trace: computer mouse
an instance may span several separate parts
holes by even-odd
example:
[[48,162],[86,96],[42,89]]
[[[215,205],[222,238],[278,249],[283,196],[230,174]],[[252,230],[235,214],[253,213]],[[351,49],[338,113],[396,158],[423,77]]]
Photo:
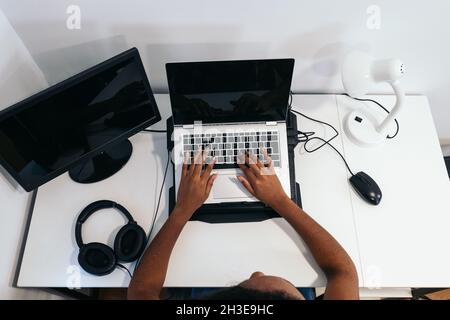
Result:
[[382,196],[381,190],[378,185],[370,176],[363,172],[358,172],[349,179],[351,184],[356,191],[362,198],[368,202],[373,205],[377,205],[380,203]]

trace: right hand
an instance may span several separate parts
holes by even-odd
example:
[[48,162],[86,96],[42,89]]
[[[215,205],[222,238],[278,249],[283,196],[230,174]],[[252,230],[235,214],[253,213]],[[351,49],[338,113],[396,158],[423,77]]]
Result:
[[265,157],[268,161],[268,165],[266,167],[255,155],[245,155],[245,164],[239,164],[240,169],[244,172],[244,176],[238,176],[237,178],[252,195],[267,205],[275,209],[276,206],[290,200],[286,193],[285,193],[279,180],[275,172],[272,161],[265,151],[263,151]]

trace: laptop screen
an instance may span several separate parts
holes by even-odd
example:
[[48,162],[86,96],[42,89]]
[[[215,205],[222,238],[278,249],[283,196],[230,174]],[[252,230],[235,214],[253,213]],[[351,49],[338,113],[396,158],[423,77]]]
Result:
[[294,59],[276,59],[273,60],[217,61],[211,62],[172,63],[166,64],[166,68],[168,80],[173,117],[175,125],[191,124],[198,120],[204,123],[262,122],[269,121],[286,121],[289,96],[294,64]]

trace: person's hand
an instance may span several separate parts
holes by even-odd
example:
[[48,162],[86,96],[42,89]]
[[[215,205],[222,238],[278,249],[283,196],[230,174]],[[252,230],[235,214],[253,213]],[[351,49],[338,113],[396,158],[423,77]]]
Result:
[[263,150],[264,155],[268,162],[266,167],[255,155],[245,155],[245,161],[239,161],[244,163],[239,165],[245,176],[238,176],[238,179],[249,192],[254,196],[267,205],[275,209],[276,206],[283,203],[283,201],[290,200],[286,193],[285,193],[279,180],[275,172],[272,161],[265,150]]
[[194,212],[205,202],[209,195],[215,179],[217,175],[210,175],[215,162],[215,158],[203,169],[208,151],[199,152],[195,155],[194,162],[189,165],[187,157],[185,155],[180,183],[177,196],[177,202],[175,210],[177,210],[177,214],[181,215],[188,221]]

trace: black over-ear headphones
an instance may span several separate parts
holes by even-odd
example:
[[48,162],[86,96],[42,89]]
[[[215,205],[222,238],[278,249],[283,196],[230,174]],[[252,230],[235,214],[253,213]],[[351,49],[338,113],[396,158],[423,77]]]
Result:
[[[75,233],[76,241],[79,248],[78,261],[81,267],[87,272],[96,275],[101,276],[109,274],[115,269],[119,261],[124,262],[132,262],[139,258],[145,248],[146,240],[146,235],[144,231],[136,222],[126,208],[119,204],[109,200],[99,200],[88,205],[80,214],[77,219]],[[95,242],[84,244],[82,238],[82,225],[92,214],[99,210],[108,208],[116,208],[128,219],[128,223],[120,229],[115,238],[114,245],[114,249],[102,243]]]

